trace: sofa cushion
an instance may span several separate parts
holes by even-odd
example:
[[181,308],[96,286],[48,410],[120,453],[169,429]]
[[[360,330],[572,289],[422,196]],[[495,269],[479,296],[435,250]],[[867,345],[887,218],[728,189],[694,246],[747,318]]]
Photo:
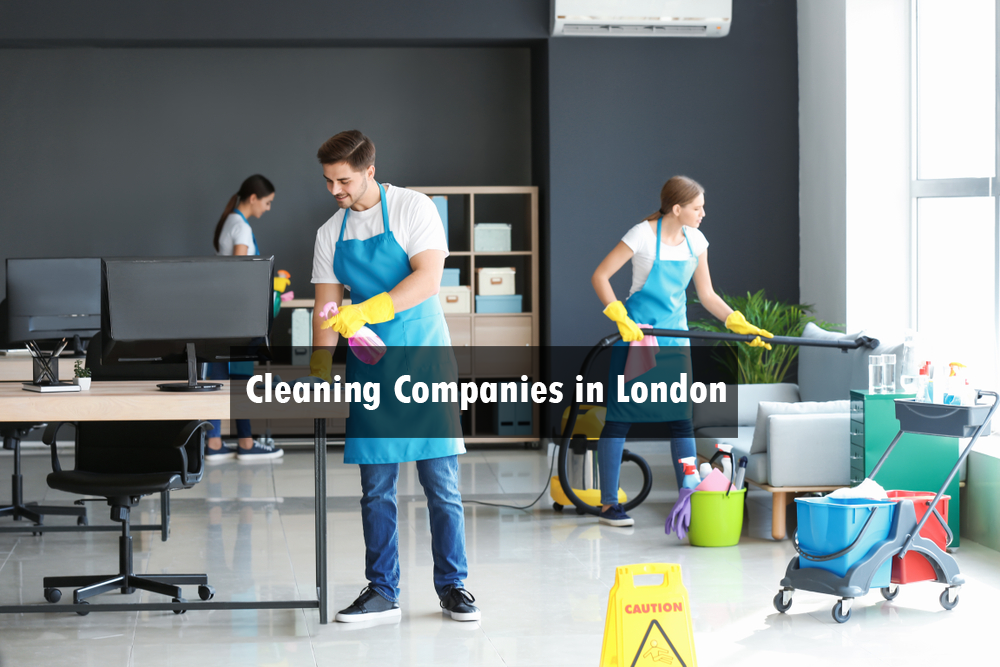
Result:
[[768,418],[773,414],[805,414],[850,413],[850,400],[841,401],[809,402],[789,403],[781,402],[761,401],[758,406],[758,414],[750,450],[751,454],[766,452],[768,443]]
[[[862,355],[859,350],[850,350],[846,352],[836,348],[801,346],[798,359],[798,377],[799,389],[802,401],[821,401],[849,399],[849,391],[856,387],[853,376],[856,358]],[[802,337],[811,339],[853,341],[862,335],[862,332],[847,334],[825,330],[812,323],[808,323],[803,332]],[[867,387],[867,369],[865,369],[865,385]]]

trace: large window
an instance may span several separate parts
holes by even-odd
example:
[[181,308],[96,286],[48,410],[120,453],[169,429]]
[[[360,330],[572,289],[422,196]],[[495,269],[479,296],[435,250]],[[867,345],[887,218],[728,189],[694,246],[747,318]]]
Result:
[[925,342],[938,361],[958,361],[968,365],[974,382],[981,387],[997,388],[1000,353],[1000,309],[997,302],[1000,291],[1000,209],[998,205],[998,169],[1000,150],[997,139],[997,64],[1000,59],[996,0],[914,0],[914,154],[912,194],[914,201],[914,297],[915,324]]

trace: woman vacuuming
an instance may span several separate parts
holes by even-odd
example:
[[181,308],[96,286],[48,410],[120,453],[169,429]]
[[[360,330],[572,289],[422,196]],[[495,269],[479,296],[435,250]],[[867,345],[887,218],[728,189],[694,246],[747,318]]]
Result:
[[[770,348],[760,337],[773,337],[770,333],[748,323],[739,311],[733,311],[713,290],[707,256],[708,241],[698,229],[705,215],[704,188],[687,176],[674,176],[665,183],[660,194],[661,208],[630,229],[592,274],[592,285],[605,308],[603,313],[617,324],[623,341],[613,347],[609,387],[617,387],[617,376],[624,373],[629,343],[644,339],[640,324],[659,329],[687,330],[686,289],[693,278],[698,297],[705,308],[735,333],[758,335],[749,345]],[[664,422],[669,430],[673,463],[679,486],[684,473],[678,459],[696,456],[689,403],[625,403],[616,401],[617,391],[610,391],[606,419],[598,445],[602,510],[599,522],[613,526],[632,526],[634,522],[618,502],[619,477],[625,438],[633,422]],[[645,382],[677,382],[681,373],[691,374],[688,339],[660,337],[655,367],[635,379]],[[633,283],[624,305],[615,295],[610,280],[631,259]]]

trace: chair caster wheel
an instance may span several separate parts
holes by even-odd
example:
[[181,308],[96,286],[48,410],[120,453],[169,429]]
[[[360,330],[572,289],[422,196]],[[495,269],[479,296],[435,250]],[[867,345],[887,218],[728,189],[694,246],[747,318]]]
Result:
[[[176,615],[184,614],[188,610],[184,609],[176,609],[172,611]],[[178,603],[182,603],[187,601],[182,598],[173,598],[171,602]]]
[[[89,614],[91,612],[87,611],[77,611],[76,613],[81,616],[85,616]],[[85,605],[89,605],[90,603],[86,601],[81,601],[77,604]]]
[[832,616],[837,623],[844,623],[850,619],[852,612],[850,608],[844,614],[843,609],[842,601],[838,601],[832,610]]
[[953,610],[959,601],[959,597],[957,591],[955,593],[954,599],[949,600],[949,587],[943,590],[939,599],[940,603],[945,610]]
[[888,601],[895,599],[898,595],[900,591],[900,587],[897,585],[890,585],[890,586],[881,588],[880,591],[883,597]]
[[199,596],[202,601],[208,601],[214,598],[215,590],[213,586],[209,585],[200,585],[198,588],[198,592]]
[[81,516],[77,518],[76,524],[79,526],[85,526],[90,525],[86,516]]
[[561,504],[557,503],[553,503],[552,506],[553,510],[557,512],[561,512],[563,510],[563,506]]
[[51,603],[56,603],[60,601],[61,597],[61,590],[56,588],[45,588],[44,592],[44,596],[45,600]]
[[773,600],[773,604],[776,610],[780,613],[784,613],[788,611],[792,605],[792,599],[790,595],[787,604],[784,600],[784,590],[777,593]]

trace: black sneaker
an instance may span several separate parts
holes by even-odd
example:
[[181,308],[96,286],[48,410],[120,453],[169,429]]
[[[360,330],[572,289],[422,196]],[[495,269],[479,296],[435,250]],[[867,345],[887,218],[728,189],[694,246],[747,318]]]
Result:
[[603,511],[599,516],[599,520],[601,524],[617,527],[625,527],[634,525],[634,520],[625,513],[621,504],[616,504]]
[[453,620],[460,621],[477,621],[481,619],[481,612],[477,607],[472,604],[475,600],[471,593],[461,588],[455,587],[451,587],[440,601],[440,605],[444,614],[450,615]]
[[398,602],[391,602],[370,587],[366,587],[351,605],[337,613],[334,619],[338,622],[360,622],[388,618],[397,618],[401,616],[401,612]]

